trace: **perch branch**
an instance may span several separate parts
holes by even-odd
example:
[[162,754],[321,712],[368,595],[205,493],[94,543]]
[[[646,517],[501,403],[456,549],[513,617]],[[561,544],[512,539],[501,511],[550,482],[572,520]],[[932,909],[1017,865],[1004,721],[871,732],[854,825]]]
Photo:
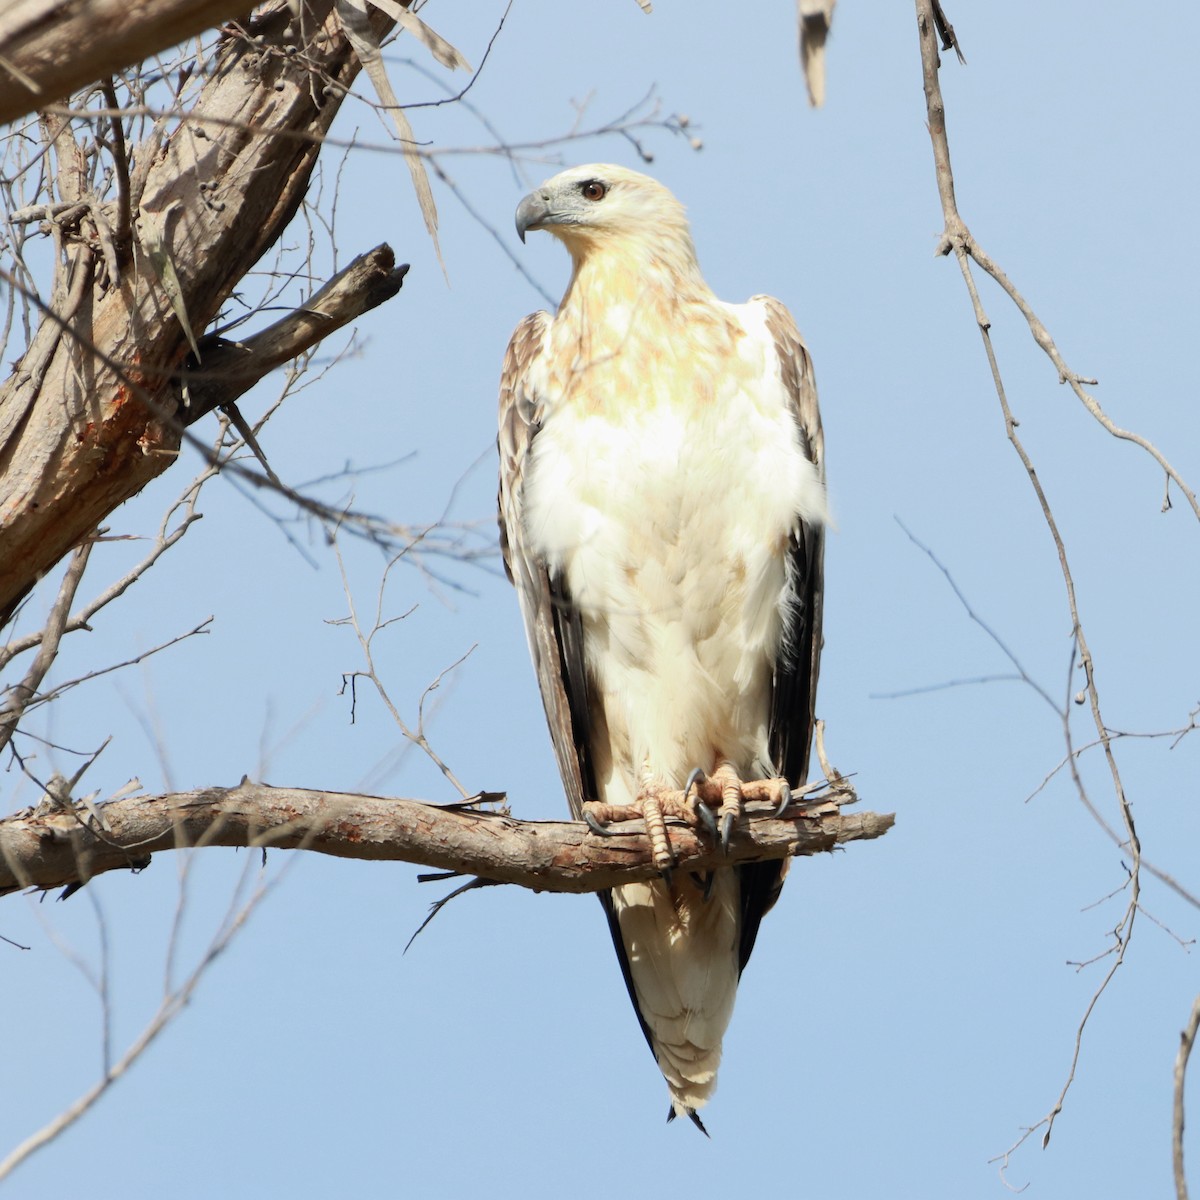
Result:
[[[597,837],[581,822],[533,822],[461,804],[445,807],[409,800],[276,787],[245,781],[233,788],[213,787],[189,792],[119,799],[96,806],[96,814],[76,805],[26,810],[0,820],[0,895],[28,887],[47,889],[83,882],[108,870],[144,868],[153,853],[196,846],[302,848],[339,857],[376,861],[403,861],[545,891],[584,893],[658,876],[640,822],[614,828],[611,836]],[[871,813],[842,814],[840,808],[854,793],[844,783],[805,806],[797,805],[781,819],[770,815],[771,805],[753,806],[726,855],[687,827],[668,826],[678,869],[693,870],[828,851],[845,842],[881,837],[893,824],[894,816]]]

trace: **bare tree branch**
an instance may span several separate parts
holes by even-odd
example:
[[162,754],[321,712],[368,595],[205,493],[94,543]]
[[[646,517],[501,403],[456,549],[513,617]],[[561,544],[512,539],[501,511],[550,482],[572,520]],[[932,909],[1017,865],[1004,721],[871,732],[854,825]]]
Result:
[[217,335],[200,340],[200,363],[186,373],[186,408],[180,419],[189,425],[216,408],[231,404],[271,371],[306,352],[330,334],[398,294],[409,265],[395,266],[395,256],[389,245],[383,244],[355,259],[315,293],[301,307],[258,333],[236,342]]
[[1182,1033],[1174,1071],[1174,1097],[1172,1130],[1174,1179],[1176,1188],[1177,1200],[1188,1200],[1188,1190],[1184,1165],[1183,1135],[1184,1131],[1184,1094],[1188,1062],[1200,1028],[1200,994],[1193,1004],[1188,1024]]
[[63,98],[71,92],[248,11],[247,0],[12,0],[0,15],[0,125]]
[[[593,835],[583,822],[531,822],[461,804],[443,807],[416,801],[268,786],[245,781],[233,788],[214,787],[188,792],[114,800],[96,807],[104,827],[83,807],[24,810],[0,821],[0,895],[29,887],[47,889],[82,882],[110,869],[143,869],[153,853],[198,845],[215,846],[301,848],[339,857],[378,861],[404,861],[546,891],[583,893],[658,876],[641,823],[617,828],[609,838]],[[894,816],[867,812],[842,816],[840,806],[854,793],[844,784],[807,805],[798,804],[783,818],[773,818],[770,805],[752,805],[746,826],[736,833],[727,856],[688,827],[668,826],[678,869],[693,870],[828,851],[849,841],[881,837],[894,824]],[[485,793],[479,801],[500,799]]]

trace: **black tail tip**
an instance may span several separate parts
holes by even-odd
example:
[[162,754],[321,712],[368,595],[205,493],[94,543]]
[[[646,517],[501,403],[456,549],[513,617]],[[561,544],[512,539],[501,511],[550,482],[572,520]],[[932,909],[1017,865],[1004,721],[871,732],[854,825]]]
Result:
[[[696,1110],[689,1108],[685,1110],[685,1114],[699,1131],[706,1137],[712,1139]],[[673,1122],[678,1115],[673,1104],[669,1109],[667,1119],[667,1123]]]

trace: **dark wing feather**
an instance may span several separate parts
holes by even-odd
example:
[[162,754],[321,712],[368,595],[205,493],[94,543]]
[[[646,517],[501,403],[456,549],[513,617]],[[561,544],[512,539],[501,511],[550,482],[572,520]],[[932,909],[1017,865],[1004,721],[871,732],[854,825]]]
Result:
[[[794,600],[789,628],[785,630],[786,651],[776,669],[770,725],[771,747],[776,766],[793,785],[806,782],[813,733],[822,636],[823,582],[823,528],[801,524],[792,537],[790,567]],[[769,330],[775,342],[785,389],[789,397],[802,449],[815,466],[823,484],[825,479],[824,446],[812,360],[790,313],[779,301],[764,296]]]
[[[823,572],[823,530],[800,523],[790,542],[789,573],[793,597],[781,655],[775,669],[769,725],[770,747],[774,768],[795,787],[806,782],[815,716],[815,704],[822,636]],[[782,379],[792,409],[800,444],[824,481],[824,447],[812,361],[790,313],[777,299],[763,296],[753,298],[766,308],[768,330],[774,342]],[[751,864],[740,869],[742,921],[739,949],[740,969],[744,969],[752,951],[762,919],[778,897],[789,860],[778,863]]]
[[[501,545],[506,571],[516,587],[557,761],[573,817],[582,818],[582,801],[598,797],[587,735],[602,698],[589,692],[583,653],[582,625],[562,579],[552,577],[545,566],[531,552],[524,537],[522,488],[527,457],[542,423],[542,405],[528,384],[528,365],[542,349],[551,318],[545,311],[529,315],[515,330],[507,351],[500,384],[498,445],[500,461],[499,516]],[[628,961],[609,891],[599,893],[628,992],[647,1043],[653,1048],[651,1034],[638,1005]]]
[[522,488],[529,451],[542,422],[541,402],[528,385],[528,367],[542,348],[551,317],[544,311],[531,314],[515,329],[505,357],[500,386],[498,447],[500,460],[499,516],[501,546],[506,570],[516,588],[554,748],[571,811],[580,820],[582,801],[596,796],[587,742],[588,700],[580,621],[560,580],[552,579],[545,565],[532,554],[524,537]]

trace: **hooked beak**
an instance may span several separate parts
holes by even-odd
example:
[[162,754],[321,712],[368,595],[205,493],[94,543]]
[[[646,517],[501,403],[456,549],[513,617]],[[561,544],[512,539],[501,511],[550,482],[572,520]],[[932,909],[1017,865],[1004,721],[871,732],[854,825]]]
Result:
[[517,207],[515,218],[516,231],[523,244],[527,231],[542,228],[551,212],[548,200],[540,193],[531,193],[524,198]]

